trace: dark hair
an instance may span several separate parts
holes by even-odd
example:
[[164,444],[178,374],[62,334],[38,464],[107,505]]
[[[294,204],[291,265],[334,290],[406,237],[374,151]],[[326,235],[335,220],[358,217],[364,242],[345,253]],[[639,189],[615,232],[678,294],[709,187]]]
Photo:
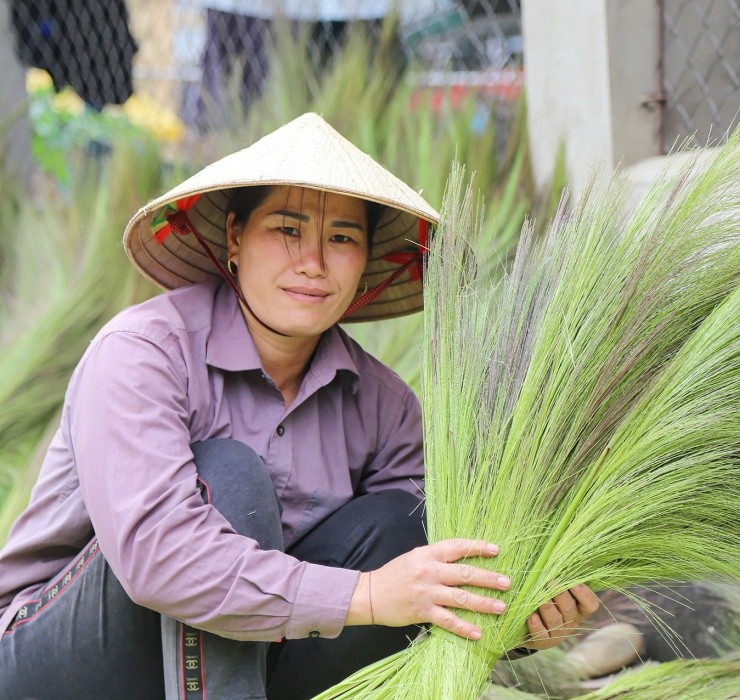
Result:
[[268,185],[262,186],[253,186],[236,188],[232,190],[228,208],[228,212],[235,212],[235,225],[241,225],[246,223],[254,209],[260,206],[267,197],[272,187]]
[[379,221],[383,212],[384,206],[377,203],[365,200],[366,218],[367,227],[368,253],[372,248],[373,239]]
[[[231,194],[227,211],[235,213],[234,225],[242,225],[247,222],[251,214],[267,197],[272,187],[268,185],[234,188]],[[368,251],[372,250],[373,237],[384,207],[377,203],[363,200],[365,205],[367,233]]]

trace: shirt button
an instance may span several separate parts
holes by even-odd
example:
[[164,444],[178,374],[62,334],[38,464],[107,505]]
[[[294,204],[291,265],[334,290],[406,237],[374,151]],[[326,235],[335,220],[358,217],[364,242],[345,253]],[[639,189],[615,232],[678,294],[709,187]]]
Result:
[[278,436],[283,436],[285,431],[285,429],[283,425],[281,424],[277,427],[276,431]]
[[309,637],[314,638],[320,637],[320,632],[317,630],[313,630],[309,632]]

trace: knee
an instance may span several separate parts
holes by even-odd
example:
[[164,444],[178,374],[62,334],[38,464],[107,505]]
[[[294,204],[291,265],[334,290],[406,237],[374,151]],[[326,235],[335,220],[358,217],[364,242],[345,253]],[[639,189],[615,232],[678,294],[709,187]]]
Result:
[[225,438],[215,438],[191,444],[191,448],[199,475],[222,471],[237,472],[241,470],[265,468],[264,464],[257,453],[249,446],[237,440]]
[[372,497],[375,501],[372,510],[371,521],[384,538],[390,538],[396,541],[402,553],[409,550],[427,543],[424,516],[424,504],[420,499],[405,491],[394,489],[376,493]]
[[257,453],[247,445],[232,439],[211,439],[191,445],[199,480],[203,487],[203,497],[205,502],[215,504],[232,494],[238,494],[240,503],[253,496],[258,499],[275,493],[268,470]]
[[361,518],[363,532],[361,545],[358,553],[367,558],[367,565],[379,566],[402,554],[427,543],[423,504],[418,498],[402,490],[388,490],[359,498],[355,501],[362,511]]
[[280,531],[280,505],[267,467],[256,452],[247,445],[232,439],[211,439],[191,445],[204,502],[211,504],[226,518],[237,533],[256,539],[264,549],[282,549],[282,535]]

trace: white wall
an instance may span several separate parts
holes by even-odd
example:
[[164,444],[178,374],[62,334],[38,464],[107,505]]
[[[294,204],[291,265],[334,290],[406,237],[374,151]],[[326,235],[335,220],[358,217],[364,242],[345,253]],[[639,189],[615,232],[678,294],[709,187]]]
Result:
[[542,187],[548,183],[560,144],[565,146],[567,170],[575,190],[579,191],[595,165],[602,165],[611,171],[618,163],[630,164],[658,152],[656,113],[640,105],[644,98],[656,90],[657,44],[657,14],[655,3],[644,0],[522,0],[522,13],[525,59],[525,81],[528,103],[528,116],[534,173],[537,184]]
[[[11,31],[10,20],[10,0],[0,0],[0,67],[0,131],[0,157],[6,159],[9,168],[19,177],[23,179],[30,177],[31,170],[30,143],[30,135],[28,121],[25,82],[25,71],[18,61],[14,49],[14,37]],[[10,124],[10,128],[6,131],[6,119]]]

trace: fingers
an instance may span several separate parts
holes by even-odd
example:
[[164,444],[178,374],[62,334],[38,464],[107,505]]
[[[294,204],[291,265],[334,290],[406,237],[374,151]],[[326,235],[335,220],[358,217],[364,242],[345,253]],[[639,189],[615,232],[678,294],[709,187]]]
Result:
[[580,612],[584,617],[595,613],[599,608],[601,604],[597,595],[585,584],[581,584],[570,589],[570,592],[573,596]]
[[528,620],[527,625],[530,636],[526,646],[537,649],[545,649],[557,644],[577,630],[586,616],[596,611],[601,603],[598,598],[587,585],[582,584],[555,596],[551,601],[541,606]]
[[561,627],[560,631],[548,627],[548,623],[543,618],[542,609],[542,605],[538,612],[531,615],[527,621],[527,626],[529,634],[528,638],[525,642],[524,646],[531,649],[544,650],[557,645],[567,636]]
[[505,611],[506,607],[505,602],[483,595],[477,594],[463,588],[452,586],[436,585],[432,594],[432,604],[423,615],[423,620],[430,622],[457,635],[474,640],[480,639],[481,631],[479,627],[461,618],[455,612],[455,608],[480,613],[498,615]]
[[458,560],[469,557],[492,557],[498,555],[499,547],[486,541],[461,539],[444,540],[416,551],[420,557],[415,561],[419,566],[414,575],[415,582],[427,585],[432,603],[422,615],[425,620],[462,637],[473,640],[480,639],[482,632],[476,625],[461,618],[454,611],[459,609],[488,614],[501,614],[506,607],[503,601],[471,591],[470,587],[484,588],[492,590],[507,590],[511,584],[509,579],[494,571],[490,571]]
[[534,613],[527,619],[527,626],[529,633],[529,638],[527,646],[534,648],[539,648],[537,643],[549,642],[550,638],[550,634],[539,613]]
[[511,584],[510,580],[506,577],[497,572],[483,569],[467,564],[447,564],[443,566],[440,582],[447,586],[474,586],[496,590],[508,590]]
[[477,612],[489,614],[500,614],[507,608],[504,602],[487,596],[476,594],[461,588],[449,587],[443,587],[440,593],[436,600],[437,604],[449,608],[457,608]]
[[438,542],[429,546],[430,550],[442,561],[449,563],[454,562],[462,558],[478,556],[490,557],[498,555],[500,549],[498,545],[481,540],[473,540],[458,538]]
[[598,597],[592,592],[588,586],[582,584],[559,594],[546,604],[540,607],[538,611],[546,627],[550,630],[561,628],[575,629],[577,625],[581,623],[584,617],[591,614],[597,610],[600,604]]
[[437,600],[437,605],[430,614],[430,622],[466,639],[477,640],[481,638],[482,632],[479,627],[457,616],[452,610],[456,608],[487,614],[501,614],[506,608],[505,602],[482,595],[476,594],[464,589],[451,586],[444,586],[440,590]]
[[[559,594],[550,601],[539,608],[538,612],[545,626],[549,631],[551,637],[565,637],[578,627],[584,616],[577,600],[570,590]],[[556,634],[559,629],[561,634]]]
[[437,607],[431,613],[429,617],[429,622],[450,632],[464,638],[474,640],[478,640],[482,637],[482,632],[480,628],[473,624],[464,620],[453,613],[450,609],[443,607]]
[[499,553],[498,545],[480,540],[454,539],[439,542],[429,546],[430,551],[443,565],[441,571],[440,582],[447,586],[474,586],[496,590],[507,590],[511,584],[510,580],[501,574],[476,567],[467,563],[455,564],[461,558],[478,556],[493,557]]
[[[471,639],[475,637],[477,627],[457,617],[456,610],[466,610],[488,614],[500,614],[505,608],[503,602],[473,589],[506,590],[511,585],[507,578],[459,559],[465,556],[495,556],[499,548],[485,541],[457,539],[419,547],[396,558],[373,573],[373,620],[391,627],[430,622]],[[360,585],[363,581],[362,575],[353,599],[358,603],[349,618],[353,624],[362,624],[369,613],[369,596]]]
[[[548,631],[552,632],[563,627],[566,623],[566,619],[556,603],[557,598],[542,605],[538,610],[539,616],[544,624]],[[575,603],[573,603],[573,609],[575,609]]]

